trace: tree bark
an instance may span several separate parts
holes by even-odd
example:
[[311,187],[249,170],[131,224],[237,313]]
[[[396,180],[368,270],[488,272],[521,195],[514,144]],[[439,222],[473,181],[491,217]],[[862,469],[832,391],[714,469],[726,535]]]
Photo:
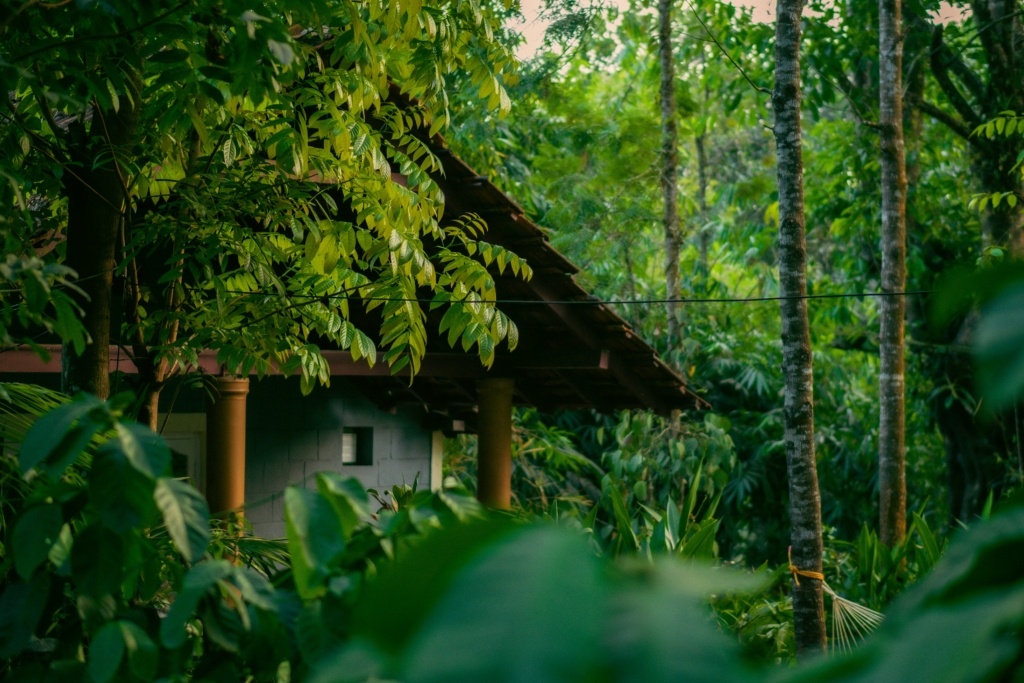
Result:
[[[902,96],[902,71],[901,0],[879,0],[879,36],[880,110],[882,223],[881,234],[882,255],[881,284],[883,293],[904,292],[906,283],[906,201],[907,185],[903,131]],[[906,533],[905,424],[904,337],[905,300],[902,295],[880,297],[880,365],[879,390],[880,411],[879,446],[880,540],[890,548],[902,541]]]
[[[680,242],[677,199],[678,135],[675,117],[674,60],[671,37],[672,0],[659,0],[659,52],[661,71],[660,99],[662,132],[661,169],[661,180],[664,204],[663,219],[665,259],[666,298],[670,300],[680,299]],[[680,335],[678,316],[679,303],[669,302],[667,306],[669,345],[673,346],[679,341]]]
[[62,388],[69,396],[84,390],[104,400],[109,397],[109,349],[111,337],[111,292],[118,237],[126,206],[125,186],[117,160],[123,158],[135,135],[138,119],[138,87],[132,97],[123,97],[119,112],[94,109],[89,131],[81,120],[69,126],[71,166],[62,178],[68,198],[68,218],[65,263],[78,273],[77,283],[86,296],[74,295],[84,314],[83,323],[91,340],[81,356],[75,354],[71,346],[65,343],[62,356]]
[[[793,562],[799,569],[820,572],[822,564],[821,509],[814,448],[813,393],[812,359],[806,298],[806,272],[806,253],[801,132],[800,52],[802,0],[778,0],[776,12],[776,66],[772,104],[775,111],[774,131],[777,147],[779,206],[779,268],[781,293],[785,298],[781,301],[784,389],[784,434],[788,471]],[[792,588],[796,649],[801,656],[824,650],[826,643],[822,582],[812,578],[804,578]]]

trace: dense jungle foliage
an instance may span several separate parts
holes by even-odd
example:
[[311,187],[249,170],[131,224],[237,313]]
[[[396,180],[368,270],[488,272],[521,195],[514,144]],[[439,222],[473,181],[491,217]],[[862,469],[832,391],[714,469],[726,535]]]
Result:
[[[879,530],[880,315],[883,181],[879,153],[885,3],[811,1],[803,17],[803,136],[808,306],[823,547],[821,574],[793,565],[790,473],[785,440],[776,123],[777,33],[746,10],[718,0],[651,3],[546,2],[544,44],[527,46],[513,25],[528,10],[511,2],[336,1],[0,2],[0,114],[1,354],[18,346],[64,343],[63,393],[0,380],[0,673],[18,682],[303,681],[1011,681],[1024,677],[1024,474],[1018,402],[1024,388],[1024,273],[1020,219],[1024,123],[1023,26],[1015,2],[973,1],[959,20],[938,19],[949,3],[910,0],[902,7],[906,206],[906,535],[887,547]],[[210,348],[230,373],[300,373],[304,392],[330,376],[321,346],[413,375],[425,354],[427,308],[444,308],[449,340],[490,366],[498,343],[516,347],[516,323],[499,308],[496,273],[530,280],[532,268],[517,255],[489,243],[481,216],[449,216],[432,173],[444,170],[426,142],[439,132],[457,154],[508,192],[580,268],[580,284],[612,305],[711,406],[678,414],[515,411],[511,510],[486,510],[476,499],[476,438],[464,435],[446,441],[443,485],[376,491],[337,471],[284,490],[287,539],[258,539],[235,511],[215,518],[155,428],[161,390]],[[797,647],[799,581],[822,584],[830,649],[820,656]],[[117,344],[140,370],[130,392],[110,391],[108,347]],[[678,136],[678,167],[668,180],[662,170],[667,110]],[[665,183],[679,191],[678,235],[666,237]],[[664,100],[666,56],[676,64],[671,103]],[[682,244],[677,265],[665,258],[673,238]],[[377,307],[384,325],[366,327]]]
[[[683,304],[681,341],[667,342],[666,306],[639,302],[666,298],[658,168],[658,67],[652,10],[642,3],[587,9],[555,3],[546,45],[524,66],[511,95],[516,104],[508,118],[487,115],[470,97],[470,83],[460,83],[464,100],[450,135],[455,149],[512,194],[538,223],[549,227],[553,243],[583,268],[579,279],[604,300],[624,302],[618,312],[684,372],[712,406],[713,418],[688,414],[689,430],[701,431],[703,424],[726,424],[732,456],[714,455],[724,485],[723,512],[730,521],[718,534],[724,555],[753,564],[783,562],[788,543],[786,469],[782,443],[780,322],[777,301]],[[978,420],[980,398],[966,362],[963,317],[930,318],[945,274],[956,267],[998,263],[1009,253],[1007,246],[983,237],[979,212],[985,194],[969,143],[938,121],[906,107],[908,177],[908,291],[926,293],[907,298],[906,418],[907,506],[941,528],[980,514],[989,496],[1012,492],[1023,478],[1019,419],[1012,409]],[[725,3],[689,3],[678,11],[677,100],[680,123],[680,210],[683,218],[682,289],[685,299],[743,299],[779,295],[776,246],[777,200],[769,97],[753,88],[772,82],[772,26],[753,22],[748,12]],[[810,3],[821,17],[805,20],[805,151],[809,294],[855,294],[879,289],[879,172],[876,134],[863,121],[878,104],[870,99],[877,82],[876,6],[856,3]],[[814,359],[816,431],[823,521],[840,540],[854,540],[865,521],[877,519],[878,355],[878,300],[870,297],[810,300],[809,311]],[[576,414],[544,417],[545,424],[562,429],[573,450],[599,463],[620,446],[612,437],[616,419]],[[939,89],[924,67],[928,57],[919,19],[939,4],[907,3],[907,78],[927,101],[941,100]],[[969,22],[945,26],[945,38],[980,71],[985,67],[975,36],[982,29]],[[692,475],[699,457],[689,457],[684,477]],[[635,450],[656,462],[658,448]],[[655,498],[678,492],[655,486]],[[660,421],[654,432],[672,428]]]

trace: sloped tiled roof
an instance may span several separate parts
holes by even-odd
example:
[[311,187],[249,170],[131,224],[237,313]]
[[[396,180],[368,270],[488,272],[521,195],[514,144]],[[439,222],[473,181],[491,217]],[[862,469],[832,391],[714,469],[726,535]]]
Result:
[[[441,136],[434,136],[428,143],[442,163],[444,172],[431,175],[446,196],[445,216],[452,219],[472,212],[485,220],[489,228],[483,239],[525,257],[535,273],[526,283],[508,273],[504,277],[494,270],[499,306],[516,322],[520,333],[519,347],[511,354],[502,345],[490,374],[515,377],[517,402],[546,410],[592,408],[604,411],[619,409],[653,409],[660,412],[697,407],[705,403],[686,388],[685,380],[658,357],[655,351],[610,307],[589,294],[574,280],[579,268],[551,245],[547,233],[527,218],[523,209],[485,176],[480,175],[448,149]],[[357,377],[353,379],[363,391],[382,406],[415,403],[456,416],[471,410],[476,403],[475,379],[489,374],[455,359],[456,355],[444,340],[433,334],[428,345],[428,370],[410,382],[408,377]],[[427,329],[436,330],[443,311],[433,312]],[[409,102],[393,90],[392,100]]]

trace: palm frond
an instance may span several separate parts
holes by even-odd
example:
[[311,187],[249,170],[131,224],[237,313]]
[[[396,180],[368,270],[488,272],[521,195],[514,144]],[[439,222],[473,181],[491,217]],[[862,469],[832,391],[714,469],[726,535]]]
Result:
[[832,598],[832,654],[851,652],[857,643],[880,626],[884,620],[884,615],[869,608],[846,599],[838,595],[828,584],[823,582],[824,591]]

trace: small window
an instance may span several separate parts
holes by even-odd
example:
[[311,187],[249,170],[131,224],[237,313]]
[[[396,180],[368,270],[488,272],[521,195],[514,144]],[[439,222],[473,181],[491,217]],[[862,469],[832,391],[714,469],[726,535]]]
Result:
[[343,464],[358,465],[373,465],[373,429],[369,427],[352,427],[344,428],[342,436],[342,447],[341,460]]

